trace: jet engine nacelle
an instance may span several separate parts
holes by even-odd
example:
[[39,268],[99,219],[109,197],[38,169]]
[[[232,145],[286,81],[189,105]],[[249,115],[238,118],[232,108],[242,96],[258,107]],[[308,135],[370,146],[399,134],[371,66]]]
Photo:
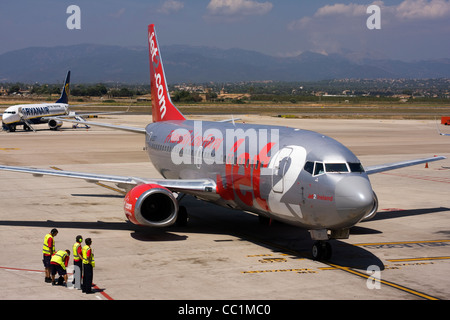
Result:
[[378,200],[377,196],[374,191],[373,196],[373,206],[370,212],[365,216],[364,217],[361,221],[366,221],[370,220],[374,218],[377,212],[378,208]]
[[48,125],[50,129],[55,130],[61,127],[63,123],[63,121],[59,120],[52,119],[48,121]]
[[136,186],[128,192],[124,200],[124,208],[125,214],[130,222],[137,225],[156,227],[164,227],[169,226],[175,223],[178,215],[178,202],[170,190],[156,184],[145,184]]

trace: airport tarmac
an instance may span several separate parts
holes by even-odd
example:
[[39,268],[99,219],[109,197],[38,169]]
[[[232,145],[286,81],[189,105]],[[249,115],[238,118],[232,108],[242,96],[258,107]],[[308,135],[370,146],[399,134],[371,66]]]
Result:
[[[312,260],[310,254],[312,242],[307,231],[275,222],[269,226],[260,224],[254,215],[219,207],[188,197],[182,200],[190,215],[189,226],[163,229],[139,228],[127,222],[123,212],[123,195],[115,190],[81,180],[50,177],[37,178],[27,174],[0,171],[0,232],[1,236],[0,265],[1,300],[47,299],[114,300],[146,299],[155,300],[254,300],[352,299],[371,300],[450,299],[450,158],[442,161],[371,175],[370,179],[379,200],[378,214],[373,220],[361,223],[352,228],[349,240],[332,240],[333,256],[327,263]],[[45,125],[36,126],[37,132],[0,133],[0,164],[45,168],[54,167],[66,170],[146,177],[160,177],[144,153],[144,135],[100,128],[72,129],[70,124],[65,124],[60,132],[49,131]],[[438,136],[435,121],[423,120],[354,120],[286,119],[263,116],[240,116],[244,122],[283,125],[317,131],[335,138],[350,148],[365,166],[438,155],[450,156],[450,137]],[[57,228],[56,249],[71,249],[77,234],[92,238],[96,264],[94,271],[95,294],[86,295],[73,288],[56,287],[44,282],[42,259],[42,238],[53,228]],[[122,115],[100,118],[95,121],[144,127],[151,118],[140,115]],[[224,119],[228,116],[194,116],[198,119]],[[369,279],[370,274],[377,278],[379,282]]]

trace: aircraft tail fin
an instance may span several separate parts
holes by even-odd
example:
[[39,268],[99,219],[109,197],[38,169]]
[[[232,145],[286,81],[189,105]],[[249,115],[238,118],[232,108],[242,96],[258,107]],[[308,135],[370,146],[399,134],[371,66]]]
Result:
[[155,31],[154,24],[149,24],[148,29],[149,54],[150,70],[151,96],[152,100],[152,110],[153,122],[172,120],[186,120],[182,113],[178,110],[171,100],[166,80],[162,61]]
[[64,85],[61,91],[61,95],[59,99],[55,102],[57,103],[61,103],[68,104],[68,97],[70,93],[70,71],[67,72],[69,73],[67,73]]

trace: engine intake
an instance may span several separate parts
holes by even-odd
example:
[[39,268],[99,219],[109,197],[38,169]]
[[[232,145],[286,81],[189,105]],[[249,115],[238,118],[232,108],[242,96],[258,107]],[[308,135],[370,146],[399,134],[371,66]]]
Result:
[[48,125],[50,129],[55,130],[61,127],[63,123],[63,121],[59,120],[52,119],[48,121]]
[[124,200],[124,210],[128,220],[134,224],[145,226],[158,227],[164,227],[169,226],[175,223],[178,215],[178,202],[171,191],[159,185],[153,184],[138,185],[128,192]]

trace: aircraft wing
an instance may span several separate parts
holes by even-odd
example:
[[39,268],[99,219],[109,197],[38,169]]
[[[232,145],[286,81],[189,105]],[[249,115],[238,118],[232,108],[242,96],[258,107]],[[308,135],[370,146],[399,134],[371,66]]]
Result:
[[385,164],[370,166],[365,168],[365,170],[368,175],[381,172],[397,169],[410,166],[441,160],[446,159],[446,157],[442,156],[436,156],[434,157],[411,160],[399,162]]
[[129,127],[130,126],[115,125],[103,123],[94,122],[90,121],[82,121],[73,119],[69,119],[62,117],[47,117],[47,119],[52,119],[76,123],[84,125],[91,125],[109,128],[119,130],[127,131],[131,132],[144,134],[146,133],[145,128]]
[[[86,116],[108,115],[119,114],[127,114],[129,111],[131,106],[128,106],[127,110],[123,111],[116,111],[96,112],[84,112],[70,111],[68,115],[60,116],[61,117],[71,117],[73,118],[79,116],[83,117]],[[94,104],[87,104],[83,105],[69,105],[72,107],[70,108],[82,106],[96,105]]]
[[240,118],[235,118],[237,119],[232,118],[230,119],[228,119],[216,121],[216,122],[221,123],[227,123],[232,122],[234,124],[235,121],[238,121],[242,119]]
[[137,185],[144,184],[156,184],[166,188],[174,192],[181,192],[189,194],[197,194],[206,192],[210,194],[216,192],[216,185],[214,181],[210,179],[192,179],[188,180],[178,179],[152,179],[124,176],[109,175],[88,173],[76,172],[60,170],[40,169],[24,167],[6,166],[0,165],[0,170],[11,171],[31,174],[36,177],[41,177],[45,175],[81,179],[91,183],[104,182],[115,183],[118,187],[128,191]]
[[[71,122],[84,125],[90,125],[103,127],[113,129],[127,131],[131,132],[144,134],[146,133],[145,128],[140,128],[125,126],[119,125],[115,125],[103,123],[88,121],[72,119],[67,119],[66,116],[60,116],[56,117],[47,117],[47,119],[53,119],[63,121]],[[239,118],[235,119],[229,119],[218,121],[219,123],[232,122],[234,123],[235,120],[242,120]]]

